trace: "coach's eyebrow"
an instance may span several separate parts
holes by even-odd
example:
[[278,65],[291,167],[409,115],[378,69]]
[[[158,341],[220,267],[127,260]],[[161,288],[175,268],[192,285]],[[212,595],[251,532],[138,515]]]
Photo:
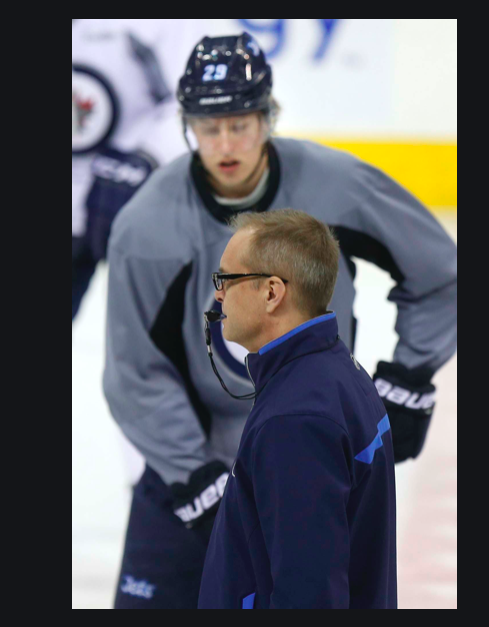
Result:
[[219,267],[219,268],[218,272],[222,274],[226,274],[227,273],[225,269],[223,267]]

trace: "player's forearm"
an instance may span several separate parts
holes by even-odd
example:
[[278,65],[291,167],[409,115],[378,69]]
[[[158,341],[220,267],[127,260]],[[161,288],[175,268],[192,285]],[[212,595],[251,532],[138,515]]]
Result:
[[445,364],[455,353],[457,346],[457,282],[455,277],[453,282],[427,296],[411,302],[403,296],[402,290],[393,290],[390,299],[397,303],[399,312],[396,327],[400,340],[396,348],[393,361],[400,363],[411,369],[425,366],[435,372]]
[[171,416],[164,411],[137,421],[117,422],[124,433],[145,458],[147,464],[160,475],[165,484],[169,486],[176,482],[187,483],[192,472],[209,462],[205,436],[192,416],[178,411]]

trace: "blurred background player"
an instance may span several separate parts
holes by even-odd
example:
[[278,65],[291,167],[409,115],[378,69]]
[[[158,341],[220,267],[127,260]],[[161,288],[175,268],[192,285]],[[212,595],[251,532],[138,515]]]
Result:
[[185,64],[189,49],[205,29],[205,20],[186,19],[72,19],[72,321],[76,315],[98,261],[105,259],[110,228],[115,215],[147,178],[156,166],[170,161],[186,150],[181,135],[175,96],[176,86]]
[[[333,226],[341,246],[340,274],[331,307],[337,312],[341,337],[352,350],[356,333],[353,314],[355,266],[352,257],[364,258],[390,273],[397,283],[388,298],[398,306],[397,331],[400,337],[392,363],[380,363],[376,379],[390,416],[397,462],[420,454],[434,407],[433,373],[454,354],[456,343],[456,247],[437,222],[414,197],[383,173],[352,156],[308,142],[270,137],[278,110],[272,95],[272,72],[256,42],[246,33],[238,37],[205,38],[193,51],[178,91],[189,143],[197,149],[155,174],[129,203],[115,223],[109,250],[110,272],[109,278],[107,360],[103,387],[113,415],[128,438],[139,448],[148,463],[145,473],[135,489],[116,601],[116,609],[195,608],[205,550],[222,489],[222,482],[235,457],[241,432],[252,403],[226,399],[209,365],[203,339],[203,311],[218,307],[209,280],[232,233],[226,223],[237,211],[264,211],[288,207],[303,210]],[[216,361],[233,383],[234,394],[243,395],[252,391],[243,362],[215,324],[213,331]]]

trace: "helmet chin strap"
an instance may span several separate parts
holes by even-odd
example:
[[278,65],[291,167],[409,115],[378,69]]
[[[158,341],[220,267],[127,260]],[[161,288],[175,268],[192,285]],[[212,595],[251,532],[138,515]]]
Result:
[[182,115],[182,122],[184,138],[188,148],[191,154],[195,154],[193,153],[195,152],[190,143],[188,136],[188,127],[187,120],[185,115]]
[[265,159],[268,155],[268,148],[267,150],[268,137],[266,141],[263,145],[262,150],[260,156],[260,157],[256,166],[249,176],[243,182],[243,184],[246,184],[253,180],[254,176],[255,177],[259,170],[262,164],[264,157]]

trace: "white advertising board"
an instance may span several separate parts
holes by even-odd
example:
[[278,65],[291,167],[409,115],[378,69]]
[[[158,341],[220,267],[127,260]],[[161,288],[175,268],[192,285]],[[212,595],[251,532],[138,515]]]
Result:
[[254,36],[265,51],[274,71],[274,94],[283,107],[280,127],[282,131],[292,130],[309,134],[324,133],[339,135],[352,134],[365,134],[383,130],[391,115],[394,72],[394,19],[229,19],[211,21],[212,35],[236,34],[245,30]]

